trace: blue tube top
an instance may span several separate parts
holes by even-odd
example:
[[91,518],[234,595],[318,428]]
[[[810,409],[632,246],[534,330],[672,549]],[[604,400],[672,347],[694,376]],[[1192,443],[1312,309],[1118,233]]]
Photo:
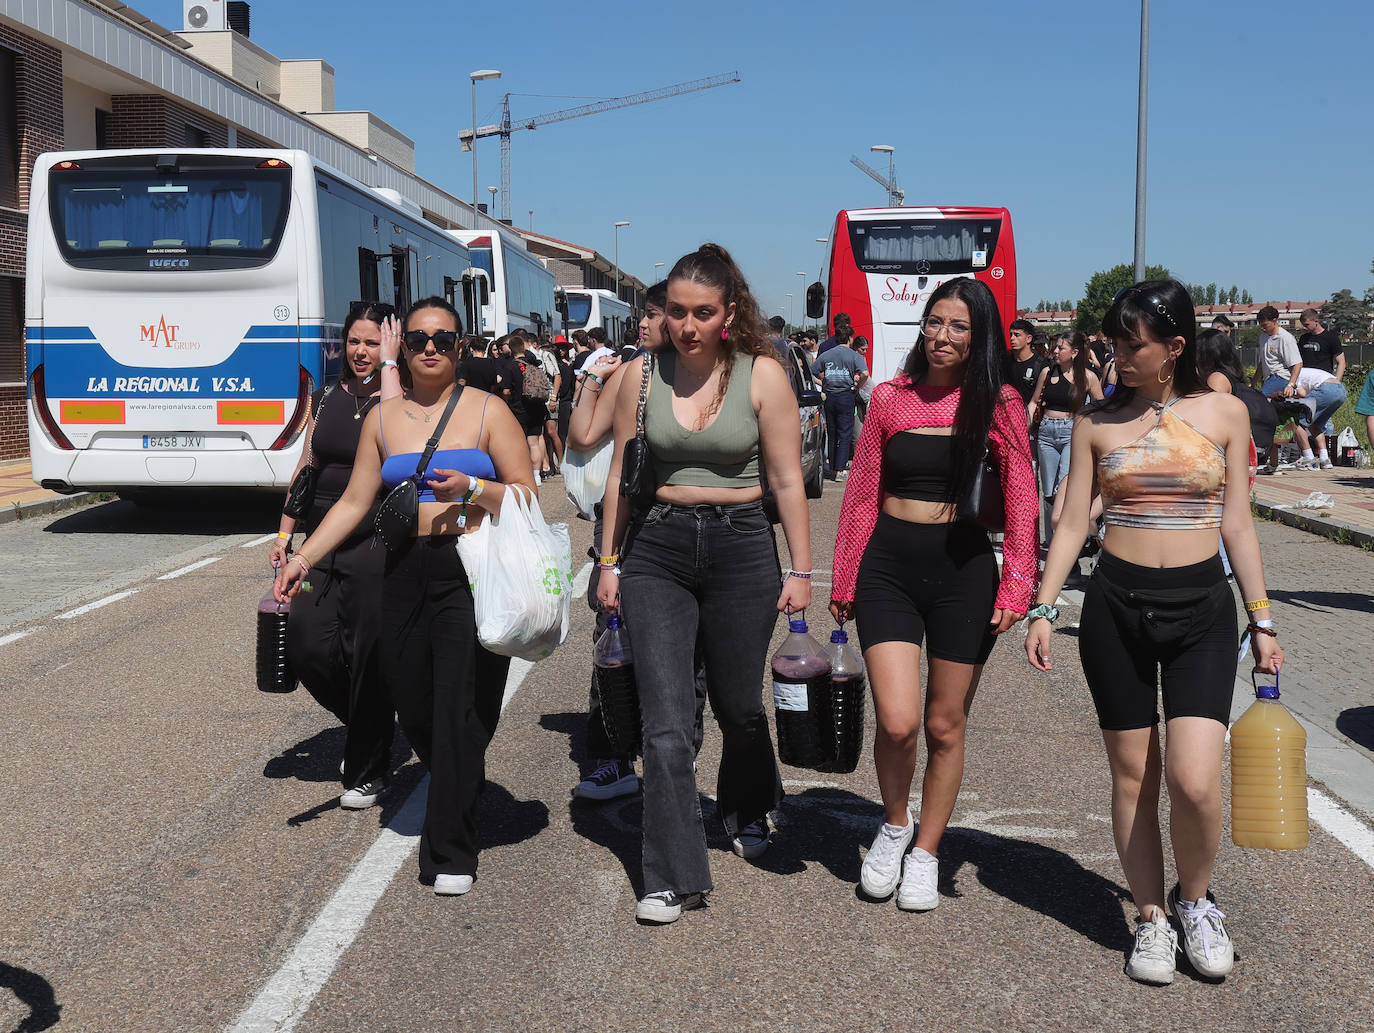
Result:
[[[431,478],[435,478],[434,469],[458,470],[465,474],[485,479],[496,479],[496,472],[490,456],[480,449],[438,449],[434,453],[418,486],[418,497],[421,502],[437,502],[432,489],[426,484]],[[384,461],[381,472],[384,485],[389,490],[413,475],[422,453],[415,452],[390,455]]]

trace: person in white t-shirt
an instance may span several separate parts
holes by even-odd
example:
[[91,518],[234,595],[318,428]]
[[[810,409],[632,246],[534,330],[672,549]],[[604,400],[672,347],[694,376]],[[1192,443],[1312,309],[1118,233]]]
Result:
[[1256,372],[1256,387],[1260,386],[1259,377],[1263,375],[1262,393],[1269,398],[1295,398],[1298,374],[1303,365],[1300,351],[1292,334],[1280,326],[1278,321],[1279,313],[1274,306],[1265,306],[1256,314],[1261,332],[1259,343],[1259,361]]
[[[1328,452],[1328,443],[1325,428],[1330,418],[1346,402],[1347,394],[1341,380],[1326,370],[1314,367],[1299,369],[1295,390],[1296,395],[1303,403],[1303,410],[1294,429],[1296,438],[1302,450],[1302,457],[1298,465],[1301,469],[1331,469],[1333,465]],[[1318,455],[1313,454],[1312,441],[1315,437]]]

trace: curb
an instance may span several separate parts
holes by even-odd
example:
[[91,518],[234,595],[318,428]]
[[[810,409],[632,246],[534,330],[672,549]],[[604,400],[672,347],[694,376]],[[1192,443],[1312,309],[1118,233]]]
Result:
[[92,504],[98,501],[95,494],[88,492],[80,492],[72,495],[61,496],[8,505],[0,509],[0,525],[30,518],[59,512]]
[[1252,498],[1252,505],[1259,515],[1283,524],[1331,539],[1339,544],[1347,544],[1361,547],[1374,548],[1374,531],[1328,517],[1310,515],[1310,511],[1302,511]]

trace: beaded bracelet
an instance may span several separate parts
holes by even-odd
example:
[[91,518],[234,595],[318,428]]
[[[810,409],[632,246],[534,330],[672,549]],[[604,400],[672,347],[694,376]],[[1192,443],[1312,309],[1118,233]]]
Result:
[[1264,627],[1252,622],[1247,626],[1247,630],[1252,634],[1263,634],[1277,639],[1277,631],[1272,627]]
[[1259,600],[1245,602],[1245,610],[1252,612],[1270,608],[1270,601],[1267,597]]
[[789,570],[786,575],[787,578],[796,578],[810,581],[812,577],[812,572],[809,571],[805,572]]
[[303,575],[307,574],[311,568],[311,564],[298,549],[294,556],[292,557],[294,561],[299,563],[302,567]]

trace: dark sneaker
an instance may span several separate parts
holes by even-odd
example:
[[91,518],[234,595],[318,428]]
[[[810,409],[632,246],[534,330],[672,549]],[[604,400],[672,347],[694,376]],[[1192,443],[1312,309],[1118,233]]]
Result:
[[743,827],[732,841],[732,849],[737,856],[749,860],[762,856],[768,848],[770,841],[770,832],[766,817]]
[[1222,921],[1226,917],[1216,906],[1214,896],[1209,892],[1204,899],[1194,902],[1181,901],[1180,888],[1176,884],[1168,898],[1168,907],[1180,923],[1185,953],[1197,972],[1208,978],[1221,978],[1231,973],[1234,966],[1234,947]]
[[605,801],[631,795],[640,789],[640,780],[634,770],[633,763],[622,760],[612,760],[603,764],[580,781],[572,791],[574,797],[597,801]]
[[378,778],[363,783],[344,792],[339,799],[340,807],[347,809],[364,809],[372,807],[376,804],[381,793],[386,790],[388,783],[385,778]]
[[656,924],[671,924],[677,920],[684,911],[703,907],[705,894],[700,892],[683,895],[670,891],[661,891],[647,895],[637,902],[636,919],[641,922]]

